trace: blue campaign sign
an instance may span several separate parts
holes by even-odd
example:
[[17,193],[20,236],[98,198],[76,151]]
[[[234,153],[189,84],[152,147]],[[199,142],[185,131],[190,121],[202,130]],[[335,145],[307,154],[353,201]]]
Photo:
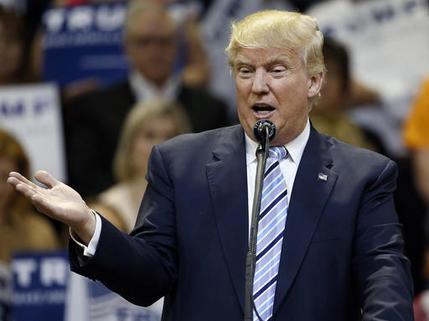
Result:
[[31,321],[35,320],[52,321],[60,321],[64,319],[65,302],[66,292],[69,276],[69,266],[66,252],[54,252],[35,254],[26,254],[24,253],[14,256],[11,266],[12,292],[12,319],[15,321]]
[[67,7],[56,7],[47,11],[43,18],[44,33],[42,42],[43,58],[43,74],[44,80],[57,82],[61,87],[74,82],[89,79],[95,79],[103,86],[122,80],[127,75],[127,62],[122,47],[122,31],[126,7],[124,1],[117,2]]
[[92,321],[161,321],[162,300],[148,308],[141,307],[128,302],[117,294],[113,293],[101,284],[97,282],[90,282],[88,287],[89,291],[89,320]]

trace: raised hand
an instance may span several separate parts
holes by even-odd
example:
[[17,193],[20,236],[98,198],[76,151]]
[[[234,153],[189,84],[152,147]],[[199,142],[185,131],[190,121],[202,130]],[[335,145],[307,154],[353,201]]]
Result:
[[63,183],[57,180],[47,172],[43,171],[38,171],[35,175],[35,179],[47,187],[42,187],[35,184],[17,172],[10,172],[7,182],[14,186],[16,190],[30,199],[37,210],[47,215],[52,218],[64,223],[72,228],[72,229],[86,245],[90,241],[95,229],[95,218],[92,212],[81,197],[75,190]]

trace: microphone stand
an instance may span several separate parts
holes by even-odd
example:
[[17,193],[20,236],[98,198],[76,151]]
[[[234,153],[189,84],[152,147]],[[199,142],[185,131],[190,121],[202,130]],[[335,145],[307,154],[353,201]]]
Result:
[[[254,306],[253,295],[253,284],[256,261],[256,248],[258,228],[259,219],[258,217],[260,210],[264,176],[266,161],[268,155],[269,143],[269,129],[265,127],[265,136],[262,140],[256,151],[257,165],[253,203],[252,209],[250,233],[249,248],[246,257],[245,287],[244,308],[244,321],[253,321],[253,310]],[[258,318],[260,318],[257,312],[256,313]]]

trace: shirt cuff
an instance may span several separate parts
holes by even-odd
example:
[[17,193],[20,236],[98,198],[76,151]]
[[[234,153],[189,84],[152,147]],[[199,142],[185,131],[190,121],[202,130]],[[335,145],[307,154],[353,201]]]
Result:
[[78,239],[77,235],[75,235],[71,229],[70,227],[69,229],[69,234],[72,240],[79,246],[83,249],[83,255],[87,257],[93,257],[95,254],[98,244],[101,232],[102,221],[98,213],[96,213],[93,209],[92,211],[95,216],[96,221],[96,225],[94,233],[87,247],[86,245],[85,245],[81,243]]

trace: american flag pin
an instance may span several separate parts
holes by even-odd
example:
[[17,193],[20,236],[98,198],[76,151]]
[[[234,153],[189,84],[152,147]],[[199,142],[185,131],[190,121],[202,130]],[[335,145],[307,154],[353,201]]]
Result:
[[318,179],[323,181],[327,181],[328,179],[328,175],[327,175],[323,173],[319,173],[318,175]]

